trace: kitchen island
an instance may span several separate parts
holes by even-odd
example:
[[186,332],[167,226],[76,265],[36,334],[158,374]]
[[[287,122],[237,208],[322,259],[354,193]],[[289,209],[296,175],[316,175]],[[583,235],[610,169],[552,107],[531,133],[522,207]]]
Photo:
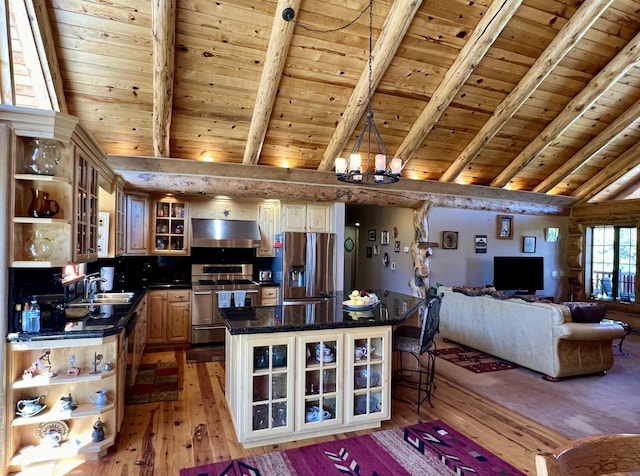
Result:
[[220,310],[226,321],[226,398],[239,442],[245,447],[250,447],[377,427],[391,416],[392,328],[416,313],[425,299],[384,290],[375,290],[380,302],[370,308],[345,308],[343,301],[349,297],[337,292],[335,297],[295,301],[282,306],[231,308]]

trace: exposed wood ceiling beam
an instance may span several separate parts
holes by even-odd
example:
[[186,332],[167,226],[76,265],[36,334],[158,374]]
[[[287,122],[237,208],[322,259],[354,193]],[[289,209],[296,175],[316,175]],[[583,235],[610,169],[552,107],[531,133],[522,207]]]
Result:
[[425,107],[394,155],[402,159],[404,167],[418,149],[428,134],[463,86],[476,67],[520,6],[522,0],[495,0],[479,22],[452,65],[447,71],[442,81]]
[[243,164],[249,164],[254,165],[258,163],[263,144],[267,131],[281,76],[283,71],[295,25],[295,21],[288,21],[284,19],[282,13],[287,8],[292,8],[296,14],[302,0],[279,0],[275,14],[268,47],[256,98],[243,159]]
[[[371,54],[372,58],[371,71],[371,88],[374,92],[382,77],[395,55],[405,34],[423,0],[395,0],[392,5],[381,30],[380,35]],[[369,80],[369,65],[368,61],[348,101],[344,112],[329,142],[318,167],[319,171],[328,171],[334,167],[335,160],[342,152],[368,106]]]
[[13,80],[13,70],[12,49],[10,48],[11,40],[11,36],[10,19],[8,2],[4,1],[0,6],[0,97],[0,103],[15,105],[15,88]]
[[543,193],[550,191],[564,179],[587,163],[594,155],[614,141],[631,125],[640,117],[640,100],[639,100],[611,123],[594,138],[537,186],[532,191]]
[[172,115],[173,94],[175,59],[175,34],[176,0],[152,0],[152,33],[153,55],[153,142],[154,154],[159,157],[168,157],[170,153],[170,134]]
[[489,119],[475,136],[441,176],[440,181],[454,181],[458,176],[477,156],[485,145],[494,138],[501,129],[513,116],[538,87],[611,4],[614,0],[586,0],[578,10],[557,34],[545,50],[535,62],[518,84],[500,104]]
[[637,143],[620,156],[613,161],[575,191],[574,196],[580,199],[580,203],[584,203],[590,200],[607,187],[635,167],[640,163],[640,143]]
[[609,89],[628,71],[633,68],[640,59],[640,32],[596,75],[592,78],[584,89],[574,97],[548,126],[514,158],[512,162],[490,183],[491,187],[504,187],[540,153],[573,123],[603,94]]
[[337,181],[333,172],[325,171],[280,168],[268,166],[222,163],[207,163],[195,160],[109,155],[107,162],[112,169],[126,180],[128,188],[154,193],[165,193],[169,191],[195,196],[223,194],[233,197],[276,198],[283,200],[339,201],[355,204],[381,205],[417,208],[427,199],[438,205],[459,208],[490,210],[512,213],[563,215],[575,201],[572,197],[558,196],[477,186],[408,179],[397,183],[383,186],[350,186]]

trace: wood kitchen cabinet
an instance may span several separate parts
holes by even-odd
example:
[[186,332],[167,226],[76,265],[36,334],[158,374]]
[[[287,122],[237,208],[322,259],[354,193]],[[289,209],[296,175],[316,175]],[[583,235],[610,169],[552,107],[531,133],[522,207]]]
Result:
[[274,240],[277,226],[276,224],[276,220],[278,216],[278,206],[275,204],[260,204],[258,207],[258,220],[257,220],[260,231],[261,241],[260,247],[256,251],[256,256],[261,257],[275,257]]
[[[347,332],[319,330],[232,335],[226,331],[226,362],[230,365],[226,373],[226,398],[239,441],[245,447],[252,447],[357,430],[379,426],[381,421],[389,419],[391,414],[390,376],[391,372],[391,326],[352,329]],[[373,350],[365,355],[358,354],[355,349],[365,347]],[[321,413],[311,414],[315,406]]]
[[[124,370],[121,350],[124,341],[122,334],[101,338],[65,339],[22,342],[12,342],[8,344],[8,384],[6,397],[7,419],[7,464],[3,466],[12,472],[40,467],[64,459],[96,459],[114,444],[116,433],[119,426],[117,411],[123,391],[120,387]],[[46,407],[33,416],[22,416],[15,414],[19,400],[44,395]],[[54,377],[47,377],[45,373],[36,370],[31,378],[24,378],[22,373],[48,351],[53,370],[58,374]],[[59,446],[53,446],[42,432],[48,427],[57,429],[68,427],[68,434]],[[100,418],[105,428],[105,440],[98,442],[92,442],[92,426]],[[107,405],[99,408],[92,402],[92,393],[98,390],[107,390]],[[93,364],[96,354],[102,354],[104,362],[110,361],[116,365],[112,370],[105,371],[101,364],[95,368]],[[65,371],[73,355],[80,369],[79,375],[68,375]],[[73,410],[63,409],[61,398],[71,394],[77,407]]]
[[98,188],[102,172],[111,176],[101,177],[111,181],[113,175],[106,165],[105,157],[99,146],[73,116],[57,112],[5,105],[0,105],[0,123],[11,125],[13,130],[3,124],[1,146],[2,162],[9,165],[10,189],[8,194],[10,202],[9,241],[9,265],[13,267],[60,267],[70,264],[95,260],[97,256],[98,240]]
[[277,306],[279,303],[279,286],[261,286],[260,291],[260,306]]
[[282,231],[327,233],[331,231],[332,209],[332,205],[316,204],[287,204],[283,203],[281,209],[281,215]]
[[126,193],[126,222],[125,255],[148,255],[149,227],[149,198],[147,194],[130,193]]
[[161,291],[153,290],[147,292],[147,344],[173,344],[188,343],[190,339],[191,319],[191,290],[177,290]]
[[153,254],[172,255],[187,255],[189,251],[188,228],[189,221],[188,216],[187,203],[170,198],[165,198],[154,202],[152,209],[153,211],[153,220],[151,228],[151,247]]
[[98,250],[98,203],[99,173],[90,156],[80,146],[75,146],[75,172],[74,181],[75,195],[74,212],[75,244],[73,258],[75,262],[96,261]]

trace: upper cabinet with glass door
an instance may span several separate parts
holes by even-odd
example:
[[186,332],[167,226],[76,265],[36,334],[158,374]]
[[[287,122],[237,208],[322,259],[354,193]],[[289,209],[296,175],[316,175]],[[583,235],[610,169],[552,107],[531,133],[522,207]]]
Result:
[[53,111],[4,105],[0,105],[0,125],[9,125],[1,128],[0,153],[1,163],[7,165],[10,179],[9,202],[10,218],[9,265],[13,267],[56,267],[93,259],[97,256],[98,180],[103,179],[107,184],[113,180],[113,173],[106,164],[105,154],[95,141],[73,116]]
[[187,228],[189,221],[188,216],[187,203],[176,200],[172,198],[164,198],[154,202],[153,211],[152,240],[152,249],[154,254],[186,255],[189,251],[188,232]]

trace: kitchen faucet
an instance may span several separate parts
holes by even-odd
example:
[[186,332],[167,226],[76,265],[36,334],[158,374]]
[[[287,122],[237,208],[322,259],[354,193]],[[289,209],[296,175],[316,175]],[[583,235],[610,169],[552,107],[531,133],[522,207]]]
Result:
[[97,291],[97,282],[106,282],[105,278],[98,276],[92,276],[86,275],[84,278],[84,298],[93,300]]

